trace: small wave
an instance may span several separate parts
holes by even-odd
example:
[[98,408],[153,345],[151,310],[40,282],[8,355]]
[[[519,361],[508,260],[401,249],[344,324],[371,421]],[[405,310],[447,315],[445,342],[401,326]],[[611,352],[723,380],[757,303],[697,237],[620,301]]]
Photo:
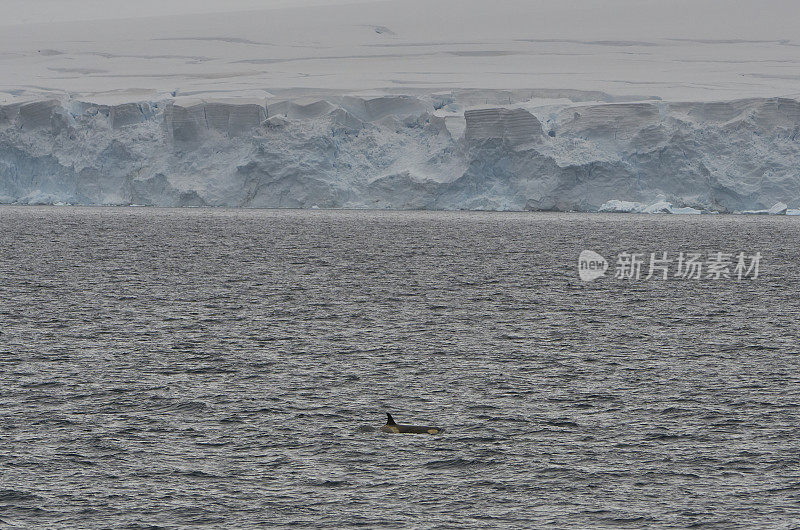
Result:
[[476,405],[472,405],[467,407],[467,410],[496,410],[499,408],[496,406],[484,404],[478,404]]
[[205,403],[197,401],[187,401],[183,402],[180,402],[169,408],[180,411],[197,411],[204,410],[209,407]]
[[192,470],[190,471],[179,471],[175,472],[175,474],[186,477],[194,478],[215,479],[223,478],[217,475],[211,474],[198,470]]
[[196,447],[197,446],[204,447],[224,447],[232,444],[230,443],[232,442],[195,442]]
[[346,480],[333,480],[330,479],[326,480],[312,480],[311,485],[319,487],[325,487],[332,488],[344,486],[347,486],[351,484],[351,482]]
[[367,425],[362,425],[358,427],[357,432],[362,433],[373,432],[377,432],[377,428],[373,426]]
[[498,422],[521,423],[529,423],[530,421],[528,418],[524,417],[515,418],[505,417],[485,416],[480,417],[492,422]]
[[656,440],[671,440],[688,439],[695,438],[695,435],[687,433],[661,433],[657,434],[652,434],[646,437],[647,439]]
[[789,484],[780,487],[770,488],[762,491],[765,493],[778,493],[788,491],[794,492],[800,490],[800,482],[797,482]]
[[455,458],[453,459],[437,460],[426,462],[423,466],[429,469],[439,469],[462,468],[478,465],[483,465],[483,462],[473,460],[469,460],[461,458]]
[[603,522],[612,524],[617,525],[626,525],[638,523],[643,523],[655,521],[656,520],[649,516],[633,516],[629,517],[618,517],[600,518]]
[[579,428],[578,424],[568,419],[563,419],[557,418],[555,419],[549,420],[545,422],[547,425],[559,427]]
[[30,506],[18,505],[14,507],[14,510],[20,512],[24,512],[28,515],[45,516],[51,516],[55,514],[55,512],[50,510],[46,510],[42,508],[35,506]]
[[616,396],[608,394],[586,394],[581,396],[585,399],[590,401],[594,400],[595,401],[612,401],[616,399]]
[[47,419],[36,420],[31,423],[31,425],[42,425],[63,426],[67,426],[78,425],[74,421],[63,418],[56,418],[52,419],[46,418]]
[[34,494],[23,491],[10,489],[2,489],[0,492],[0,502],[24,501],[28,501],[37,500],[41,498]]
[[547,466],[537,471],[538,473],[547,474],[571,473],[575,470],[573,468],[564,466]]
[[780,350],[780,347],[778,346],[762,344],[754,344],[756,345],[751,345],[750,344],[749,349],[759,351],[773,351]]
[[57,381],[42,381],[38,382],[23,383],[19,386],[25,388],[53,388],[57,387],[64,386],[64,383]]
[[234,370],[222,367],[205,366],[196,368],[188,369],[184,372],[192,374],[231,374],[238,373],[238,370]]
[[[280,468],[288,464],[290,464],[293,462],[288,457],[282,456],[275,458],[270,455],[263,455],[269,458],[273,458],[271,461],[264,461],[266,462],[259,461],[259,466],[264,467],[276,468]],[[267,446],[263,446],[265,448],[273,449],[272,445]]]
[[458,437],[458,441],[464,443],[469,443],[473,444],[478,443],[492,443],[502,439],[501,438],[490,436],[468,436],[466,437]]
[[283,412],[283,409],[279,408],[275,408],[265,407],[264,408],[260,408],[255,410],[254,412],[257,413],[266,414],[279,413]]
[[664,414],[685,414],[693,412],[691,410],[682,408],[670,406],[664,409],[659,413]]

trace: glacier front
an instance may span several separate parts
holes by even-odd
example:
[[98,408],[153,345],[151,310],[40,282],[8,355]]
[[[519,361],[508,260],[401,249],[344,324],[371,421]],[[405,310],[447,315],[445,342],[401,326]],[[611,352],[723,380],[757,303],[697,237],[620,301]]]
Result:
[[673,208],[712,212],[765,211],[782,201],[790,209],[800,208],[800,101],[788,98],[753,98],[722,102],[667,102],[656,99],[623,101],[595,92],[540,90],[485,91],[464,89],[433,93],[379,94],[356,96],[328,93],[279,94],[259,100],[167,99],[105,106],[68,98],[13,103],[0,107],[0,203],[45,204],[194,206],[599,211],[620,200],[643,205],[669,203]]

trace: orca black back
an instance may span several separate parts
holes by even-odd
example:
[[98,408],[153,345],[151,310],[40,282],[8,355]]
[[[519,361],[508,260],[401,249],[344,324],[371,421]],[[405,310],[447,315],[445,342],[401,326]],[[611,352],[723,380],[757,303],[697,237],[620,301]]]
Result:
[[387,424],[380,428],[382,432],[393,433],[397,434],[400,433],[425,434],[439,434],[444,430],[438,427],[409,425],[397,424],[390,413],[387,413]]

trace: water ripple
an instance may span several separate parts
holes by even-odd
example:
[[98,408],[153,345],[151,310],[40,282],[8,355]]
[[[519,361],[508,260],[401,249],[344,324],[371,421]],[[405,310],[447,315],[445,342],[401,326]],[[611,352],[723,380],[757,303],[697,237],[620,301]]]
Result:
[[[177,525],[223,527],[609,527],[793,528],[800,524],[797,507],[800,489],[800,383],[797,218],[711,216],[693,217],[451,212],[360,212],[0,207],[0,525],[35,527],[173,528]],[[625,250],[676,251],[760,251],[767,257],[762,278],[754,282],[669,281],[580,283],[573,267],[579,251],[587,248],[609,255]],[[442,425],[440,436],[393,436],[379,431],[388,410],[401,422]]]

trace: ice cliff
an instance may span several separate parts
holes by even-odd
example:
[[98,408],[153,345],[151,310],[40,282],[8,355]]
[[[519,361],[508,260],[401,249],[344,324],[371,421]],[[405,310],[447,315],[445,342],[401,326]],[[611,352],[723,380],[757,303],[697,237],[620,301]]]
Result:
[[352,96],[331,94],[261,100],[172,100],[102,105],[67,99],[16,103],[0,107],[0,203],[137,204],[179,206],[385,208],[597,211],[624,200],[642,205],[668,203],[679,209],[726,212],[767,210],[780,201],[790,208],[800,208],[800,101],[772,97],[721,102],[599,101],[597,95],[537,94],[523,91],[488,93],[466,90],[435,94]]

